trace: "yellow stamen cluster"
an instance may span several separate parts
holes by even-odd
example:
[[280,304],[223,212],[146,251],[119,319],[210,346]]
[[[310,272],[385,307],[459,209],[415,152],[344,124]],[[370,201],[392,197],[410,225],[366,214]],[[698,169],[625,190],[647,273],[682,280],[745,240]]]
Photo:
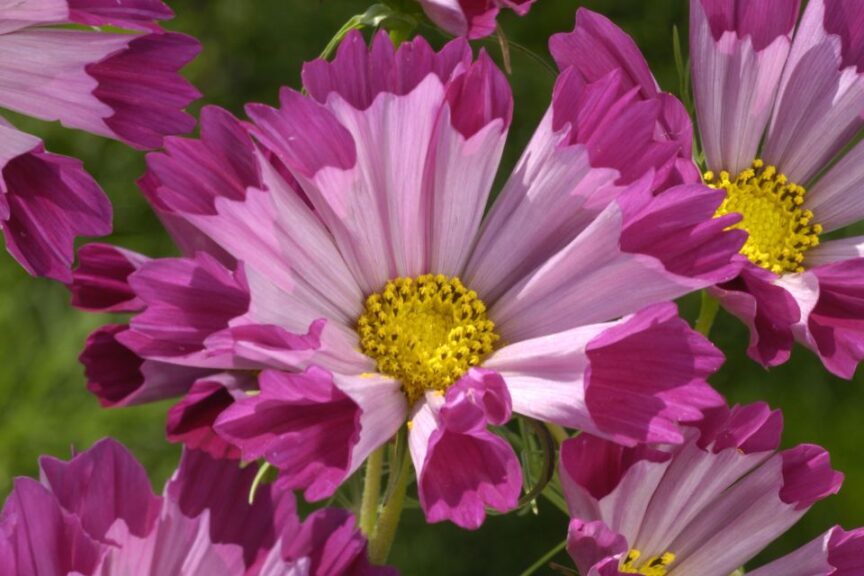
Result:
[[637,561],[641,556],[641,552],[635,549],[631,549],[623,560],[619,569],[620,572],[630,574],[639,574],[645,576],[666,576],[668,569],[675,560],[676,556],[670,552],[666,552],[661,555],[651,557],[637,567]]
[[387,283],[383,290],[368,297],[364,312],[359,318],[357,328],[363,353],[377,361],[378,371],[400,380],[404,392],[412,404],[427,391],[437,390],[443,392],[471,367],[479,364],[485,355],[489,354],[498,338],[492,321],[487,318],[485,305],[474,291],[468,290],[458,278],[450,278],[440,275],[423,275],[416,278],[398,278]]
[[733,213],[742,214],[742,220],[732,227],[745,229],[749,234],[749,238],[741,250],[753,263],[778,274],[803,271],[804,253],[810,248],[817,246],[822,228],[820,224],[811,224],[814,214],[809,210],[801,208],[806,191],[802,186],[792,183],[772,165],[764,165],[762,160],[756,159],[751,167],[741,172],[733,180],[728,172],[722,171],[717,179],[711,171],[704,173],[705,183],[713,188],[726,190],[727,195],[717,212],[717,216]]

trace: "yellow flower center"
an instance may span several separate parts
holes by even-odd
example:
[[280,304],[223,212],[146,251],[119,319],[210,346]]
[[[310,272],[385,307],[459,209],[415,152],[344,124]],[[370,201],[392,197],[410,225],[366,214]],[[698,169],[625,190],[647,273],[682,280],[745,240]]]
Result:
[[383,290],[368,297],[357,325],[361,348],[366,355],[376,360],[379,372],[399,379],[404,392],[412,404],[427,391],[444,391],[464,374],[470,367],[478,365],[484,357],[491,352],[498,337],[494,330],[494,323],[487,318],[485,305],[474,291],[468,290],[458,278],[427,274],[414,278],[398,278],[387,283]]
[[823,226],[811,223],[814,214],[809,210],[801,208],[806,191],[802,186],[791,182],[772,165],[766,165],[757,158],[751,167],[741,172],[733,180],[728,172],[722,171],[717,179],[711,171],[704,173],[704,180],[709,187],[726,190],[726,197],[717,211],[717,216],[733,213],[741,214],[742,220],[732,227],[746,230],[750,236],[740,251],[753,263],[778,274],[804,271],[802,264],[806,250],[818,245]]
[[641,556],[641,551],[635,549],[631,549],[623,560],[619,569],[620,572],[630,574],[639,574],[645,576],[666,576],[668,569],[675,560],[676,556],[670,552],[666,552],[658,556],[652,556],[645,561],[640,563],[638,561]]

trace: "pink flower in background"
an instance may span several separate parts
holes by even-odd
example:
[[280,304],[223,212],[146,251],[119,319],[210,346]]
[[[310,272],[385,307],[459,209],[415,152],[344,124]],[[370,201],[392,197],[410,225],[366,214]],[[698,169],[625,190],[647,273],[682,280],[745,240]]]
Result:
[[[196,122],[182,109],[200,94],[177,72],[199,52],[198,42],[188,36],[164,32],[153,22],[174,16],[159,0],[0,0],[0,108],[116,139],[139,148],[159,148],[165,135],[189,132]],[[19,131],[0,116],[0,223],[8,250],[29,273],[69,282],[75,236],[109,234],[111,227],[111,208],[107,198],[77,160],[48,153],[38,138]],[[107,33],[89,27],[111,25],[136,31],[132,33]],[[67,24],[82,24],[88,27],[70,28]]]
[[107,438],[67,462],[48,457],[41,458],[41,481],[19,477],[0,514],[0,561],[5,573],[26,576],[37,575],[128,576],[134,574],[198,576],[337,576],[380,576],[396,574],[391,568],[369,566],[365,540],[355,528],[353,517],[345,510],[319,509],[302,522],[297,515],[292,493],[266,485],[259,488],[253,506],[246,501],[256,471],[240,469],[234,460],[215,460],[201,452],[185,451],[179,467],[161,497],[153,494],[145,470],[121,444]]
[[[814,503],[839,490],[843,476],[831,468],[827,451],[815,445],[801,445],[778,452],[782,427],[782,414],[761,403],[722,409],[686,433],[687,440],[681,446],[658,448],[643,446],[629,449],[585,433],[561,444],[560,473],[571,516],[567,549],[582,574],[590,576],[633,574],[656,576],[729,576],[797,522]],[[864,566],[864,528],[848,532],[836,526],[800,550],[746,574],[760,576],[835,576],[860,574]]]
[[82,355],[91,389],[109,407],[186,395],[169,413],[169,437],[209,452],[267,460],[280,469],[285,483],[315,501],[328,497],[406,422],[421,504],[429,521],[450,520],[468,529],[480,526],[487,506],[503,511],[515,508],[522,485],[519,462],[511,446],[489,429],[506,423],[514,413],[588,431],[622,443],[683,442],[679,421],[700,420],[703,410],[723,402],[704,380],[722,364],[722,354],[681,320],[670,299],[735,276],[739,267],[729,263],[745,239],[741,231],[725,231],[736,217],[713,218],[723,193],[697,184],[665,187],[680,163],[681,143],[656,130],[664,109],[659,100],[639,97],[617,70],[589,82],[571,67],[560,74],[548,112],[488,215],[484,214],[510,123],[513,102],[506,80],[485,53],[475,60],[465,40],[453,41],[436,54],[421,37],[395,50],[385,34],[377,35],[370,48],[356,32],[344,39],[334,61],[307,63],[302,76],[308,96],[284,88],[279,109],[252,103],[247,124],[214,107],[202,111],[200,140],[168,138],[165,153],[151,154],[141,186],[184,252],[184,257],[154,260],[102,244],[83,248],[72,288],[74,303],[84,309],[137,312],[129,324],[97,329]]
[[711,185],[728,192],[720,213],[739,212],[744,216],[739,226],[751,234],[742,252],[750,259],[739,278],[719,286],[712,292],[727,309],[751,328],[750,356],[769,367],[787,361],[794,339],[817,353],[828,370],[839,376],[851,379],[864,352],[864,238],[826,239],[825,235],[864,220],[864,144],[855,145],[835,165],[864,123],[864,4],[852,0],[810,0],[793,39],[800,2],[780,0],[752,3],[729,0],[691,0],[691,54],[693,85],[700,133]]
[[455,36],[464,36],[470,39],[476,39],[485,37],[493,33],[497,25],[496,20],[501,8],[509,8],[521,16],[527,14],[531,6],[537,0],[418,0],[423,10],[432,22],[445,31]]

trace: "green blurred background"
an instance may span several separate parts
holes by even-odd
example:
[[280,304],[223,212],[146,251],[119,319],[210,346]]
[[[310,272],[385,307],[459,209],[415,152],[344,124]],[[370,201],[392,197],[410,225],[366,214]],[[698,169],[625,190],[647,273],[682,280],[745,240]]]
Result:
[[[101,437],[112,435],[127,444],[150,471],[155,485],[159,487],[175,465],[180,451],[163,440],[164,415],[170,403],[118,410],[103,410],[85,388],[82,369],[76,360],[88,332],[107,319],[71,310],[65,287],[29,277],[7,256],[0,257],[0,471],[0,494],[5,496],[15,475],[37,475],[37,458],[41,453],[67,457],[72,446],[82,450]],[[186,70],[205,96],[195,107],[214,103],[241,115],[244,102],[275,103],[279,86],[298,86],[301,62],[315,57],[335,31],[351,16],[364,11],[368,3],[352,0],[168,0],[178,16],[167,27],[197,36],[205,46],[201,57]],[[847,474],[844,492],[818,505],[763,557],[770,557],[804,543],[836,522],[850,528],[864,523],[864,463],[860,456],[864,379],[846,382],[828,375],[813,354],[799,347],[788,364],[767,372],[745,356],[747,333],[741,324],[721,312],[712,336],[730,359],[712,382],[735,403],[763,399],[784,410],[787,427],[783,444],[818,443],[830,449],[835,466]],[[464,532],[447,525],[426,526],[418,510],[407,511],[391,559],[405,574],[500,575],[518,574],[564,538],[568,519],[541,499],[538,515],[491,517],[479,532]],[[673,26],[678,25],[686,49],[687,8],[685,0],[638,2],[630,0],[541,0],[524,20],[506,13],[500,21],[510,38],[548,59],[546,43],[550,34],[571,29],[576,8],[582,5],[608,15],[636,39],[663,87],[673,91],[679,86],[672,51]],[[80,157],[112,199],[115,209],[115,233],[109,241],[153,255],[170,255],[173,248],[133,183],[143,172],[143,155],[119,144],[47,124],[14,117],[17,124],[43,137],[51,151]],[[513,165],[547,105],[554,77],[538,63],[514,49],[512,78],[516,109],[502,175]],[[682,302],[682,310],[692,320],[698,301],[692,297]],[[494,40],[482,43],[497,57],[501,55]],[[439,44],[444,38],[428,31],[429,39]]]

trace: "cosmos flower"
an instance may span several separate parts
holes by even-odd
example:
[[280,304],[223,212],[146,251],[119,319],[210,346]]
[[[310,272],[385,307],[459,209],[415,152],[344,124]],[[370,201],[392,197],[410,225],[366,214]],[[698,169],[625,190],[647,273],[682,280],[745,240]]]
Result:
[[249,505],[246,498],[256,472],[252,469],[241,470],[233,460],[216,460],[200,452],[186,451],[178,468],[161,497],[153,494],[145,470],[121,444],[107,438],[67,462],[48,457],[41,458],[41,481],[18,477],[0,515],[0,564],[8,574],[24,576],[39,575],[126,576],[132,574],[157,574],[187,576],[342,576],[382,576],[396,574],[391,568],[369,566],[365,540],[354,527],[353,517],[343,510],[321,509],[301,522],[297,515],[292,493],[266,485],[257,490],[254,504]]
[[509,8],[521,16],[527,14],[531,6],[537,0],[418,0],[424,12],[440,28],[455,36],[464,36],[470,39],[476,39],[485,37],[493,33],[496,27],[496,19],[501,8]]
[[694,96],[707,169],[706,182],[728,193],[719,213],[738,212],[744,217],[738,226],[750,233],[742,252],[749,260],[740,277],[713,290],[724,307],[751,327],[750,355],[768,367],[787,361],[794,339],[817,353],[828,370],[841,377],[851,378],[864,353],[864,263],[861,238],[830,239],[828,235],[864,219],[864,144],[843,152],[864,124],[864,10],[862,3],[844,0],[810,0],[793,39],[793,30],[799,11],[798,1],[754,3],[727,1],[691,0],[691,55]]
[[[153,21],[173,17],[169,8],[157,0],[0,0],[0,108],[120,140],[138,148],[160,148],[164,135],[189,132],[196,122],[181,109],[199,96],[197,91],[177,73],[200,50],[196,40],[180,34],[163,32]],[[18,130],[0,116],[0,223],[9,252],[29,273],[69,282],[75,236],[109,234],[111,227],[111,205],[96,183],[84,170],[80,161],[46,152],[40,139]],[[97,31],[89,27],[108,25],[132,31],[127,33]]]
[[[560,473],[571,516],[567,549],[582,574],[589,576],[619,576],[626,573],[650,576],[729,576],[797,522],[815,502],[839,490],[843,475],[831,469],[828,452],[816,445],[801,445],[777,452],[782,431],[782,414],[759,403],[722,409],[686,433],[687,439],[681,446],[658,448],[643,446],[626,448],[585,433],[561,444]],[[848,532],[837,526],[797,551],[746,574],[758,576],[838,576],[860,574],[864,566],[864,528]]]
[[82,355],[91,389],[109,407],[185,395],[169,415],[169,437],[193,447],[272,462],[288,483],[314,501],[328,497],[406,422],[421,504],[429,521],[449,520],[472,529],[483,523],[486,505],[503,511],[515,508],[522,485],[520,465],[512,447],[489,428],[506,423],[514,413],[594,433],[627,444],[683,441],[678,422],[700,419],[703,410],[723,402],[704,380],[722,364],[722,354],[678,317],[672,298],[735,276],[739,268],[729,262],[745,240],[742,231],[726,230],[737,217],[712,218],[724,194],[698,184],[674,186],[655,196],[680,160],[680,144],[655,130],[663,109],[659,101],[639,99],[617,71],[590,83],[568,68],[556,82],[552,105],[487,216],[483,217],[511,119],[512,103],[507,81],[484,52],[475,61],[465,40],[453,41],[436,54],[421,37],[395,50],[385,34],[378,34],[368,49],[360,34],[350,34],[332,62],[307,63],[302,76],[309,96],[284,88],[279,109],[252,103],[247,124],[214,107],[202,111],[200,140],[167,139],[165,153],[150,154],[142,188],[184,252],[184,257],[154,260],[103,244],[84,247],[72,287],[74,304],[83,309],[137,312],[129,324],[97,329]]

